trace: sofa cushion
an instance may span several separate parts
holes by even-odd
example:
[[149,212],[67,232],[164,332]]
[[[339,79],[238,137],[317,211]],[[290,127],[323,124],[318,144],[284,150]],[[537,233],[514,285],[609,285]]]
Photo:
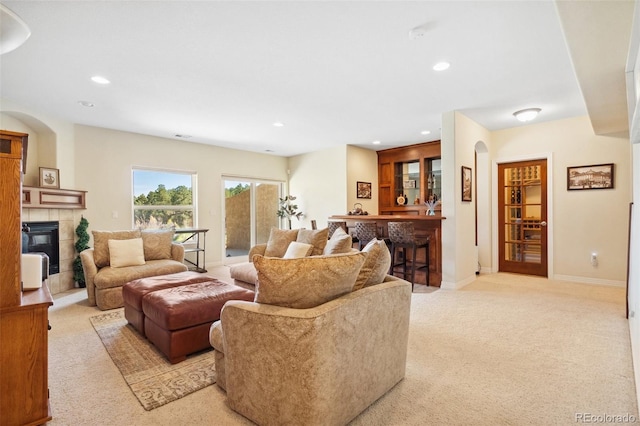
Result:
[[322,255],[325,247],[327,243],[329,230],[328,228],[317,230],[299,229],[296,241],[299,242],[310,244],[314,247],[311,255]]
[[142,238],[133,238],[135,239],[119,240],[109,240],[108,244],[110,256],[110,267],[117,268],[131,266],[143,265],[145,261]]
[[332,300],[352,291],[359,271],[365,259],[366,254],[361,252],[350,253],[328,256],[307,257],[294,259],[285,259],[265,257],[258,255],[254,256],[254,264],[258,274],[258,282],[256,289],[255,302],[293,308],[302,309],[314,307]]
[[144,255],[145,260],[154,260],[171,259],[171,246],[175,232],[174,230],[163,230],[159,231],[155,230],[153,231],[142,231],[141,236],[143,241]]
[[[229,269],[230,273],[230,277],[236,281],[240,281],[254,285],[256,285],[258,281],[257,270],[252,262],[244,262],[230,265]],[[255,256],[261,256],[260,254]]]
[[282,230],[274,227],[271,230],[264,255],[271,257],[283,257],[290,243],[297,240],[298,230]]
[[386,243],[382,240],[373,239],[363,248],[362,252],[367,254],[366,258],[357,278],[353,291],[355,291],[365,287],[383,282],[383,281],[389,270],[391,263],[391,256]]
[[290,243],[283,257],[285,259],[299,258],[309,256],[312,252],[314,248],[313,245],[305,243],[295,241]]
[[100,268],[110,265],[110,259],[108,243],[109,240],[122,240],[134,238],[140,238],[141,234],[140,230],[120,231],[96,231],[92,231],[94,242],[94,260],[97,267]]
[[144,265],[135,266],[131,266],[124,268],[105,267],[100,269],[94,277],[94,284],[97,289],[104,289],[108,288],[121,287],[126,283],[141,278],[171,274],[186,271],[188,267],[181,262],[173,260],[154,260],[146,262]]
[[351,249],[353,244],[352,241],[352,237],[348,234],[341,228],[336,229],[331,237],[328,241],[323,251],[324,255],[338,254],[343,253],[348,253]]

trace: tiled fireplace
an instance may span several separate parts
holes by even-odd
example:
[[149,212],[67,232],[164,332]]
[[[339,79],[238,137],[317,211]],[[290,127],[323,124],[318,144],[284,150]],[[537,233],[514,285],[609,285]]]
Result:
[[75,286],[72,264],[76,255],[74,246],[75,240],[75,229],[82,215],[81,211],[74,209],[70,209],[22,208],[22,222],[58,222],[59,252],[59,271],[49,276],[49,286],[53,295],[76,287]]

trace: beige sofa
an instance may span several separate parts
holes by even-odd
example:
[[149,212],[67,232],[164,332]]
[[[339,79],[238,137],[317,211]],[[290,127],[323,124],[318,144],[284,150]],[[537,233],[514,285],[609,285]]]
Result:
[[148,231],[132,230],[130,231],[93,231],[94,243],[94,248],[85,250],[80,253],[85,279],[89,304],[103,310],[113,309],[124,306],[122,287],[125,283],[136,279],[182,272],[188,269],[184,262],[184,247],[173,242],[174,231]]
[[330,239],[328,237],[330,229],[326,228],[319,230],[280,230],[275,228],[271,230],[268,242],[251,247],[248,256],[249,261],[230,265],[230,276],[236,285],[246,288],[250,290],[254,290],[258,280],[257,272],[253,263],[253,259],[255,255],[260,255],[281,258],[286,255],[287,248],[291,242],[300,242],[309,244],[313,246],[310,255],[327,255],[345,253],[352,250],[352,237],[342,230],[333,233]]
[[228,404],[232,409],[260,425],[341,425],[346,424],[402,380],[405,374],[411,294],[411,284],[398,278],[386,275],[382,283],[366,287],[309,309],[295,309],[265,304],[237,301],[228,301],[221,312],[221,320],[211,326],[210,341],[215,350],[217,384],[227,392]]

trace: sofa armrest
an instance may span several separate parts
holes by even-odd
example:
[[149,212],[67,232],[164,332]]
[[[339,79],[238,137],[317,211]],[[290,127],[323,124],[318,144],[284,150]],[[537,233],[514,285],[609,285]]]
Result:
[[264,255],[266,251],[267,244],[265,243],[261,243],[263,244],[258,244],[250,248],[250,250],[248,254],[248,258],[249,262],[252,262],[253,256],[257,254]]
[[411,295],[411,284],[403,280],[393,280],[356,291],[311,309],[294,309],[242,301],[230,301],[225,304],[221,316],[228,402],[231,408],[259,424],[276,421],[281,424],[345,424],[400,381],[405,374]]
[[82,251],[79,255],[81,260],[85,281],[86,288],[88,297],[88,301],[90,306],[96,306],[95,290],[94,279],[98,271],[97,267],[94,260],[94,249],[90,248]]
[[171,258],[179,262],[184,262],[185,250],[183,245],[178,243],[172,243],[171,248]]

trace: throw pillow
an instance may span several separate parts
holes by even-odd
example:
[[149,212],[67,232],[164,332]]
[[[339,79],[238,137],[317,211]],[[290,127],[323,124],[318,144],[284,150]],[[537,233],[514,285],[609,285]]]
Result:
[[299,229],[296,241],[304,243],[310,244],[314,247],[311,255],[322,255],[325,247],[327,243],[329,230],[328,227],[320,230],[313,230]]
[[357,276],[366,255],[360,252],[330,256],[308,257],[293,259],[268,258],[257,254],[254,258],[254,264],[258,273],[258,282],[254,302],[292,308],[303,309],[317,306],[351,292]]
[[94,243],[94,261],[98,269],[110,265],[110,257],[108,243],[109,240],[123,240],[135,238],[140,238],[141,234],[140,230],[132,230],[128,231],[92,231]]
[[389,270],[391,263],[391,255],[386,243],[382,240],[373,239],[363,248],[362,252],[368,254],[360,271],[353,289],[355,291],[365,287],[383,282],[384,279]]
[[299,258],[309,256],[312,252],[314,247],[310,244],[298,242],[294,242],[296,241],[290,243],[282,259],[288,259]]
[[175,232],[172,230],[167,231],[163,230],[164,231],[142,231],[141,235],[143,243],[144,254],[145,260],[154,260],[171,259],[171,246]]
[[109,240],[108,243],[110,255],[110,267],[115,268],[130,266],[144,265],[145,262],[142,238],[133,238],[135,239],[121,240]]
[[348,234],[341,228],[337,228],[334,232],[332,236],[328,241],[323,251],[323,255],[327,255],[343,253],[348,253],[352,248],[352,237]]
[[270,257],[283,257],[290,243],[297,240],[298,230],[283,230],[276,228],[272,228],[269,237],[264,255]]

